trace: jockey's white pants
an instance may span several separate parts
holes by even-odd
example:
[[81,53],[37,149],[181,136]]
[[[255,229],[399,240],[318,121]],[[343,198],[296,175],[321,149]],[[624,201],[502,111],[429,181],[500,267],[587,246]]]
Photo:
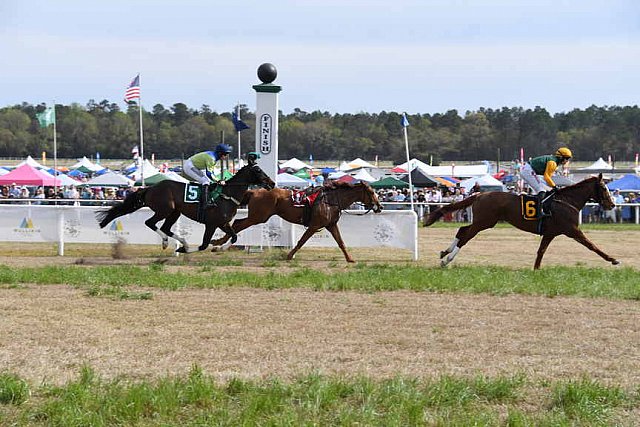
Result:
[[206,175],[205,171],[199,169],[194,166],[190,159],[187,159],[184,163],[183,173],[194,181],[204,185],[207,185],[211,183],[211,181]]
[[537,194],[542,191],[546,191],[550,188],[543,182],[532,168],[529,163],[525,163],[522,167],[520,171],[522,179],[532,188],[533,194]]

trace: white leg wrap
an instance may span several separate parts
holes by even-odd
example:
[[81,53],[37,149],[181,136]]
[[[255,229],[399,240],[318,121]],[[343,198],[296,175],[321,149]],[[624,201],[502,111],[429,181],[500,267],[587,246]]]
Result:
[[452,243],[446,251],[450,253],[456,248],[459,241],[459,239],[458,238],[454,238]]
[[164,232],[159,229],[156,230],[156,231],[160,236],[162,239],[162,249],[166,249],[168,246],[168,237]]
[[452,262],[455,257],[459,251],[461,249],[460,248],[456,246],[451,252],[451,253],[441,260],[441,266],[443,267],[447,265],[451,262]]

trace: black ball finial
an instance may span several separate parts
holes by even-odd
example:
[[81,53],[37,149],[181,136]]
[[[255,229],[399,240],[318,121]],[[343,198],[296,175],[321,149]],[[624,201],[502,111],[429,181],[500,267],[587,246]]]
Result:
[[260,65],[257,71],[258,78],[265,84],[272,83],[276,79],[277,75],[277,69],[273,64],[269,63],[264,63]]

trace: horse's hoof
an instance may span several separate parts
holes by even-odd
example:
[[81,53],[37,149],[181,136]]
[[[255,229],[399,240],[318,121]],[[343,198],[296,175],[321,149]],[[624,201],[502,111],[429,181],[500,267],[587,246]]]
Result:
[[616,260],[613,260],[612,263],[612,265],[619,265],[621,264],[620,261]]
[[223,250],[221,246],[217,245],[216,245],[212,247],[211,252],[213,253],[218,252],[222,252]]
[[440,254],[440,259],[444,258],[447,254],[448,256],[448,252],[446,251],[441,251]]
[[168,240],[164,240],[163,238],[162,245],[162,249],[165,250],[168,246]]
[[174,252],[179,253],[187,253],[186,247],[182,246],[175,250],[177,251]]
[[237,236],[233,236],[231,239],[231,244],[235,244],[236,243],[238,239]]

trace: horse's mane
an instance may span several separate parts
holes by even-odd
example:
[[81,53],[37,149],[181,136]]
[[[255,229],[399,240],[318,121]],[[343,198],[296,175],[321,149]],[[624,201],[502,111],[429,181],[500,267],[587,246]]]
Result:
[[230,181],[237,177],[240,173],[241,172],[246,169],[250,167],[252,165],[246,164],[248,165],[244,165],[242,168],[238,169],[234,175],[227,180]]
[[355,183],[350,183],[342,181],[337,181],[331,180],[329,181],[325,181],[324,185],[322,186],[326,189],[332,190],[339,189],[350,189],[358,187],[364,185],[369,185],[363,182]]
[[593,183],[593,182],[598,180],[599,178],[595,176],[592,176],[569,186],[558,189],[558,193],[566,192],[567,190],[571,191],[571,189],[573,189],[581,187],[585,185]]

